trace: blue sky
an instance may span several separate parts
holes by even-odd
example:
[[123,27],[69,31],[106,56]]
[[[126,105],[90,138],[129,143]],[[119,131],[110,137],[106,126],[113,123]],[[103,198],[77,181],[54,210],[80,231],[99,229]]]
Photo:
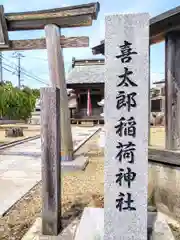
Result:
[[[100,41],[104,39],[104,14],[132,12],[149,12],[152,17],[166,11],[179,5],[179,0],[131,0],[127,1],[115,0],[99,0],[100,6],[100,12],[96,21],[94,21],[92,26],[87,27],[64,29],[62,30],[62,34],[66,36],[89,36],[90,40],[90,44],[89,48],[65,49],[63,51],[66,70],[67,73],[71,65],[72,57],[79,58],[92,58],[91,48],[96,45],[98,45]],[[5,12],[14,12],[38,10],[53,8],[64,7],[70,5],[75,5],[93,2],[89,0],[32,0],[28,1],[20,0],[0,0],[0,4],[4,6]],[[22,59],[22,67],[32,74],[36,76],[44,82],[49,83],[47,57],[46,50],[35,50],[33,51],[27,51],[21,52],[24,56]],[[164,77],[164,43],[151,46],[151,82],[163,79]],[[44,36],[44,31],[23,31],[19,32],[12,32],[8,35],[10,39],[25,39],[38,38]],[[4,62],[4,68],[11,69],[6,64],[10,65],[16,69],[17,59],[12,57],[13,52],[3,52]],[[42,87],[46,85],[22,74],[22,84],[32,87]],[[17,84],[17,76],[4,69],[3,76],[4,80],[11,80],[13,84]],[[99,57],[103,57],[100,54]]]

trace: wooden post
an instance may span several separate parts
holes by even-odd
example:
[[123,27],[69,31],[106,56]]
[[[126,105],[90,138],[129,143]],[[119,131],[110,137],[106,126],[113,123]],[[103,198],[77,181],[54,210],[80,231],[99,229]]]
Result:
[[[149,109],[148,122],[148,145],[150,145],[151,141],[151,98],[150,91],[151,87],[150,86],[150,61],[149,63],[149,74],[148,89],[148,101],[149,99],[148,104]],[[151,59],[150,56],[151,58],[150,53],[150,45],[149,48],[149,59]]]
[[165,113],[166,129],[166,148],[170,150],[175,150],[180,149],[180,32],[174,32],[172,33],[168,33],[166,37],[165,45],[166,53],[165,67],[166,95],[166,101],[165,99],[166,104]]
[[42,158],[42,234],[47,235],[58,235],[60,231],[61,223],[60,224],[61,210],[60,200],[61,198],[61,172],[60,170],[61,168],[59,156],[60,148],[60,110],[59,106],[60,102],[60,90],[56,88],[41,88],[41,126]]
[[6,20],[4,14],[4,8],[1,4],[0,6],[0,48],[7,48],[9,47],[9,43],[8,40],[9,42],[7,27]]
[[60,106],[61,114],[60,118],[61,130],[61,156],[62,161],[65,160],[65,161],[72,160],[73,156],[73,146],[71,128],[70,119],[70,115],[68,105],[68,99],[65,79],[64,64],[64,63],[61,46],[60,45],[60,29],[56,25],[50,24],[46,26],[45,27],[46,39],[46,43],[48,55],[48,59],[50,78],[53,86],[56,87],[60,88]]

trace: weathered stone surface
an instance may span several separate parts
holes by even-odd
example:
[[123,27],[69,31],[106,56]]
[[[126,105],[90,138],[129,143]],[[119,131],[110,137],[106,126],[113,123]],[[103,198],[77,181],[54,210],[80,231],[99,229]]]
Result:
[[19,128],[9,128],[5,129],[5,137],[20,137],[24,136],[23,132],[23,128],[17,127]]
[[163,212],[174,219],[176,219],[179,223],[180,221],[180,168],[178,167],[173,167],[169,165],[164,165],[156,163],[151,163],[150,161],[149,166],[149,170],[148,179],[150,185],[151,183],[151,188],[154,190],[155,194],[155,199],[156,207],[157,205],[159,211]]
[[85,169],[89,162],[89,159],[83,155],[76,155],[75,153],[74,158],[74,160],[72,161],[62,161],[61,164],[62,171],[68,171],[68,172],[72,171],[85,170]]
[[100,208],[85,208],[79,225],[76,231],[76,233],[75,240],[91,240],[95,239],[102,240],[104,239],[104,209]]
[[38,217],[32,226],[24,236],[22,239],[23,240],[39,240],[37,239],[44,240],[74,240],[75,233],[78,225],[79,223],[79,219],[76,219],[72,222],[57,236],[42,235],[42,219]]
[[[81,238],[76,238],[82,236],[84,240],[103,240],[103,234],[104,228],[103,224],[104,214],[104,209],[94,208],[85,208],[80,223],[78,227],[79,221],[78,217],[77,219],[76,219],[72,222],[57,236],[45,236],[41,234],[41,226],[42,226],[41,222],[42,222],[41,218],[37,218],[34,224],[24,236],[22,240],[73,240],[81,240]],[[154,230],[152,234],[153,236],[153,240],[174,240],[174,238],[164,216],[160,213],[158,213],[157,218],[154,225]],[[101,233],[99,236],[96,235],[97,238],[93,238],[96,232]],[[80,230],[82,230],[82,235],[79,235]]]
[[[149,15],[145,13],[140,14],[119,14],[106,16],[105,39],[105,55],[106,59],[105,74],[105,128],[106,132],[105,153],[105,197],[104,201],[105,215],[105,231],[104,240],[117,240],[121,239],[126,240],[132,240],[134,239],[143,240],[147,239],[147,207],[148,149],[149,93]],[[128,127],[128,119],[134,117],[136,132],[135,138],[125,133],[123,128],[122,134],[116,132],[115,127],[122,116]],[[131,186],[129,189],[126,176],[129,168],[132,171],[130,177],[134,176],[134,181],[131,182]],[[117,177],[115,175],[121,173],[122,180],[116,183]],[[128,205],[128,196],[131,197],[132,202]],[[128,78],[137,85],[133,87]],[[129,56],[129,52],[137,52],[133,54]],[[119,207],[116,203],[119,198]],[[128,146],[130,142],[135,145]],[[134,161],[132,157],[134,153]],[[120,206],[122,202],[122,210]],[[129,104],[131,100],[131,107]],[[121,76],[126,73],[127,75]]]
[[[38,139],[27,141],[21,144],[11,147],[7,149],[1,150],[0,157],[0,187],[1,191],[0,198],[0,217],[5,212],[17,201],[27,192],[39,181],[41,180],[41,142],[39,137]],[[82,143],[87,141],[85,140],[90,137],[93,133],[97,131],[98,127],[85,128],[81,127],[73,126],[72,129],[74,150],[76,151]],[[77,157],[74,161],[68,162],[62,162],[62,172],[70,169],[79,170],[83,168],[87,160],[89,159],[78,157],[79,153],[80,154],[77,150]],[[73,166],[72,168],[71,163]]]
[[154,126],[155,125],[155,121],[156,115],[151,112],[150,115],[150,125]]
[[164,113],[160,112],[161,113],[157,113],[155,120],[155,126],[161,126],[159,125],[163,126],[165,121],[165,117]]
[[152,239],[155,240],[175,240],[175,239],[172,232],[171,231],[165,219],[161,213],[158,213],[157,217],[157,221],[156,219],[154,226],[154,230],[152,234]]
[[165,114],[162,112],[151,112],[150,117],[150,124],[154,126],[165,126]]

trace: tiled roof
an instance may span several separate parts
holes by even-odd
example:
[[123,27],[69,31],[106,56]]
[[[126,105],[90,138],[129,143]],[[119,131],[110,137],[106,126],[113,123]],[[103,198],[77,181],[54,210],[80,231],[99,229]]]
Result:
[[68,84],[72,84],[79,83],[77,84],[86,83],[104,83],[104,63],[102,64],[87,64],[81,65],[83,64],[76,65],[74,66],[67,76],[66,83]]
[[102,54],[104,55],[104,50],[105,40],[102,40],[99,45],[96,46],[92,48],[92,51],[93,55]]

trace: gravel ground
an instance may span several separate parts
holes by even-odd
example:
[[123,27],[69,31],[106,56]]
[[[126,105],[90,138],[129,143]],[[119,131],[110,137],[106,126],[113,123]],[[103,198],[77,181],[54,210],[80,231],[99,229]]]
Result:
[[180,240],[180,228],[178,228],[171,224],[169,224],[169,226],[175,238],[175,240]]
[[[103,153],[98,149],[97,142],[99,137],[98,133],[84,145],[86,149],[89,159],[89,163],[85,171],[80,171],[68,174],[67,173],[62,176],[62,228],[66,227],[74,218],[80,216],[85,206],[103,207],[104,197],[104,160]],[[20,240],[27,231],[30,226],[32,225],[36,218],[40,216],[41,208],[41,183],[39,183],[31,190],[16,204],[13,207],[5,216],[0,218],[0,240]]]

